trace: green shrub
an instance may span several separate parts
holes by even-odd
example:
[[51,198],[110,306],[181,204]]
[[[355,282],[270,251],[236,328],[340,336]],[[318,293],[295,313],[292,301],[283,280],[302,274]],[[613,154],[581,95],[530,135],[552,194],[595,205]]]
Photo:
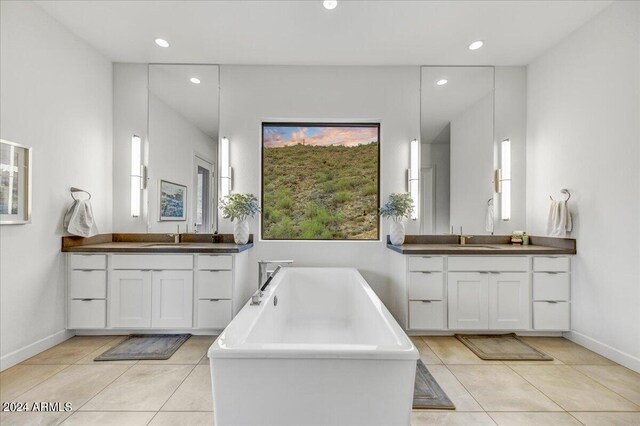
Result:
[[343,203],[352,199],[352,196],[350,192],[344,191],[339,191],[335,196],[335,201],[339,203]]

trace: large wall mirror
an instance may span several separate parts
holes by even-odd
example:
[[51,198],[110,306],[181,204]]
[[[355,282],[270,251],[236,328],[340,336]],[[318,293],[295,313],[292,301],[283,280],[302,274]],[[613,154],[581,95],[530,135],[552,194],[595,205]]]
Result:
[[489,199],[493,198],[494,142],[494,67],[444,67],[421,67],[421,131],[422,153],[421,186],[421,234],[459,232],[461,225],[465,233],[486,234],[486,210]]
[[148,119],[148,199],[149,219],[155,232],[175,232],[180,225],[180,232],[212,233],[217,229],[217,156],[219,113],[219,66],[213,65],[153,64],[149,66]]

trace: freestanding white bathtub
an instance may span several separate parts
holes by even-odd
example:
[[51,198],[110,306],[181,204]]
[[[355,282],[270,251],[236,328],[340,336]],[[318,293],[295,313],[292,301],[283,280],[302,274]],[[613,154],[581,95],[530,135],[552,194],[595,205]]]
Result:
[[355,268],[289,268],[281,269],[268,287],[259,306],[251,306],[249,301],[209,349],[212,378],[215,422],[216,426],[235,425],[324,425],[409,425],[418,351],[364,279]]

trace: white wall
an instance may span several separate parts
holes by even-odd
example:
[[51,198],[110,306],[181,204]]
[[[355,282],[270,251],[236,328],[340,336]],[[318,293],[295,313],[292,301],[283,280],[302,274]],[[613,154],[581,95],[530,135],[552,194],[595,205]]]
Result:
[[[494,212],[496,216],[494,222],[494,234],[499,235],[509,235],[515,230],[526,230],[526,110],[527,72],[526,67],[495,67],[495,130],[496,154],[498,154],[501,141],[511,139],[512,184],[511,195],[511,218],[508,222],[500,220],[500,198],[497,194],[494,198]],[[494,169],[499,167],[499,161],[495,161]]]
[[450,221],[455,233],[459,232],[461,225],[465,234],[485,234],[485,217],[487,200],[493,196],[493,136],[494,132],[493,127],[494,103],[493,92],[474,104],[451,121],[451,131],[450,156],[451,160],[450,177],[451,186],[450,193]]
[[111,232],[111,171],[112,163],[111,146],[112,118],[111,63],[73,35],[31,2],[0,2],[0,11],[0,110],[1,138],[33,147],[33,217],[31,225],[2,225],[0,279],[0,342],[1,368],[5,368],[55,344],[70,336],[65,330],[65,314],[64,257],[60,251],[63,215],[70,204],[69,187],[76,186],[91,191],[93,208],[100,232]]
[[571,236],[577,238],[578,254],[573,261],[572,328],[571,338],[610,357],[619,362],[640,371],[640,254],[639,246],[640,188],[638,163],[640,156],[640,2],[616,2],[557,46],[533,62],[528,68],[527,213],[528,229],[537,234],[544,234],[550,194],[557,198],[561,188],[568,188],[572,195],[570,205],[574,212],[575,228]]
[[[381,195],[383,202],[391,192],[405,191],[405,173],[409,160],[409,142],[419,136],[419,92],[420,71],[418,67],[282,67],[256,66],[221,66],[221,121],[220,134],[228,136],[231,141],[231,162],[235,176],[234,191],[252,193],[260,196],[260,184],[261,122],[271,120],[324,120],[328,121],[371,120],[381,122]],[[382,242],[257,242],[249,253],[250,264],[255,266],[258,259],[293,258],[298,265],[320,265],[353,266],[359,269],[384,302],[388,294],[388,250]],[[228,220],[220,219],[221,232],[231,232],[232,226]],[[418,232],[418,222],[410,222],[407,227],[407,233]],[[389,224],[384,220],[380,233],[386,241]],[[251,230],[257,240],[258,224],[256,219],[251,224]],[[251,279],[257,282],[256,271],[252,268]]]
[[[421,167],[426,168],[430,166],[434,167],[435,183],[435,216],[433,221],[435,234],[447,233],[450,232],[450,143],[439,143],[428,143],[422,144],[421,149],[422,158]],[[443,132],[447,141],[449,140],[449,135],[450,129],[448,125]],[[427,193],[423,191],[421,195]]]
[[[132,64],[114,63],[113,68],[113,229],[118,232],[147,232],[147,220],[144,214],[136,218],[131,216],[130,188],[131,140],[133,135],[139,136],[146,147],[148,144],[147,126],[148,106],[148,64]],[[146,205],[144,199],[142,204]]]
[[175,232],[179,223],[181,232],[185,231],[186,222],[160,222],[158,201],[159,181],[161,179],[187,186],[187,215],[190,232],[193,232],[193,201],[195,196],[194,179],[194,157],[196,153],[214,164],[216,163],[216,142],[157,97],[151,94],[149,98],[149,179],[148,191],[149,203],[149,232]]

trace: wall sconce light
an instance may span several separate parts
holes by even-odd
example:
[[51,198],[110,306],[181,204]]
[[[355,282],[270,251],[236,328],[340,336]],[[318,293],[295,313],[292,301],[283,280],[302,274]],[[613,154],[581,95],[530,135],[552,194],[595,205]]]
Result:
[[222,137],[220,145],[220,196],[223,197],[230,195],[231,191],[233,188],[233,171],[230,165],[230,140],[226,137]]
[[407,192],[409,192],[414,203],[414,208],[410,218],[415,221],[419,216],[419,190],[420,168],[420,143],[416,138],[410,142],[410,167],[407,172]]
[[131,167],[130,171],[131,199],[131,217],[139,217],[141,210],[141,191],[146,189],[147,175],[146,167],[142,163],[142,147],[141,138],[134,134],[131,139]]
[[501,218],[504,222],[510,220],[511,216],[511,143],[510,139],[506,139],[501,142],[501,169],[498,170],[499,174],[496,176],[501,195]]

